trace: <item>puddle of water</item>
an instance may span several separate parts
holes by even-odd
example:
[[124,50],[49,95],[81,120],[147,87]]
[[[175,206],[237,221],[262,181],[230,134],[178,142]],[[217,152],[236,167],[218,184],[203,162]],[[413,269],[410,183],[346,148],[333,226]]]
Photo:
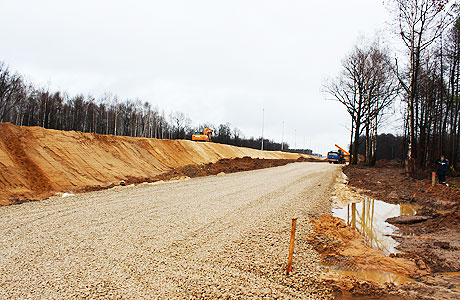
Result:
[[338,270],[334,270],[331,272],[344,276],[348,276],[363,280],[367,280],[382,284],[389,283],[393,283],[399,285],[409,282],[413,282],[414,280],[406,276],[378,270],[360,270],[356,271]]
[[460,272],[444,272],[442,273],[437,273],[439,274],[448,277],[450,282],[454,284],[456,287],[452,288],[455,290],[460,290]]
[[353,294],[349,292],[345,292],[341,291],[343,292],[338,292],[334,293],[334,299],[339,300],[401,300],[400,296],[384,295],[384,296],[364,295],[353,295]]
[[367,245],[371,247],[382,251],[386,254],[395,253],[399,252],[394,248],[399,244],[390,235],[396,235],[397,227],[384,221],[388,218],[403,215],[415,215],[416,211],[419,207],[415,205],[407,204],[400,204],[396,205],[365,197],[364,200],[358,203],[351,203],[344,207],[340,208],[336,208],[331,211],[333,215],[346,221],[347,225],[358,230],[365,238]]
[[438,274],[452,276],[456,276],[460,277],[460,272],[442,272],[444,273],[440,273]]

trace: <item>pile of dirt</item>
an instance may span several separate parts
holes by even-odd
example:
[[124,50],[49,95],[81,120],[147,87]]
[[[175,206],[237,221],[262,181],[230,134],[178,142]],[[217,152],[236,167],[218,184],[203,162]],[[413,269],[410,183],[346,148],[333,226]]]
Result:
[[416,268],[414,263],[405,259],[385,256],[382,252],[369,247],[365,243],[363,238],[357,231],[346,225],[342,219],[329,215],[322,215],[317,219],[311,219],[315,234],[310,236],[310,241],[316,251],[322,256],[323,262],[327,265],[333,265],[344,270],[360,270],[379,269],[377,270],[408,276],[415,274]]
[[71,193],[96,190],[118,185],[122,182],[142,182],[168,171],[190,165],[200,165],[217,162],[222,159],[242,157],[247,156],[252,158],[269,159],[284,159],[295,160],[299,158],[312,159],[316,158],[306,155],[273,151],[266,151],[213,143],[203,143],[186,140],[166,140],[126,137],[67,131],[50,130],[39,127],[21,127],[6,123],[0,123],[0,205],[5,205],[46,198],[60,192],[67,192]]
[[300,162],[322,162],[326,161],[324,159],[320,159],[316,157],[311,157],[301,156],[295,161]]
[[[329,215],[322,215],[317,219],[312,218],[310,221],[313,227],[313,232],[309,237],[309,242],[320,255],[322,260],[320,265],[328,271],[322,274],[322,279],[333,288],[335,292],[343,296],[348,294],[357,295],[369,295],[382,297],[390,295],[399,295],[397,286],[402,285],[410,281],[409,277],[413,276],[419,272],[414,262],[405,258],[384,256],[383,252],[374,249],[367,246],[363,238],[357,231],[346,225],[344,221],[339,218]],[[386,282],[387,277],[394,278],[394,282]],[[352,275],[363,274],[361,278]]]
[[280,166],[295,162],[299,160],[289,159],[262,159],[245,156],[241,158],[226,159],[222,159],[215,163],[210,163],[202,165],[189,165],[171,170],[154,177],[152,181],[167,180],[183,177],[189,177],[191,178],[212,175],[217,175],[220,173],[232,173],[266,168]]

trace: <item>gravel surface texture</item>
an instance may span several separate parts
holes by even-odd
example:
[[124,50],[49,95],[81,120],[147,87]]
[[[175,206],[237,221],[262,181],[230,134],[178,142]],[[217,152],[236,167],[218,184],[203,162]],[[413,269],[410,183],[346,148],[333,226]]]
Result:
[[[171,299],[220,298],[225,299],[272,298],[331,299],[329,291],[319,280],[316,265],[319,257],[307,242],[307,236],[312,231],[307,218],[331,211],[330,195],[332,190],[331,173],[340,174],[340,167],[323,163],[311,163],[305,162],[267,169],[150,185],[131,186],[61,198],[56,198],[0,208],[0,299]],[[298,216],[293,271],[289,277],[285,275],[289,243],[291,220]]]

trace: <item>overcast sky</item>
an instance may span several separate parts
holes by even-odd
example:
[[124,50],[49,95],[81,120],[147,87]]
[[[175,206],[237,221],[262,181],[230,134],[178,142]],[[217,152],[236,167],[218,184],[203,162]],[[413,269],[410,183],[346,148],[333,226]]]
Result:
[[49,0],[32,1],[14,0],[2,0],[0,23],[0,60],[38,86],[49,86],[51,90],[67,91],[71,96],[79,93],[91,94],[97,98],[107,92],[129,99],[139,98],[163,109],[166,114],[178,110],[188,115],[196,125],[205,122],[217,124],[229,122],[248,136],[260,137],[262,130],[262,108],[265,112],[265,137],[280,142],[282,137],[282,124],[284,120],[284,139],[293,148],[313,147],[314,151],[324,153],[334,148],[335,142],[346,148],[349,141],[349,118],[343,106],[337,102],[325,100],[328,96],[322,92],[324,80],[338,74],[342,60],[361,36],[385,35],[391,20],[381,0],[335,0],[331,1],[295,0],[261,1],[241,0],[222,1],[216,0],[136,0],[129,1],[81,0],[77,1]]

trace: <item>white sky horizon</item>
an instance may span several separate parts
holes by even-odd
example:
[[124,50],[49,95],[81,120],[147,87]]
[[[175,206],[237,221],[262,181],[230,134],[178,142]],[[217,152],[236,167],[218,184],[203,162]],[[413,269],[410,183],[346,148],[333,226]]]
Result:
[[[83,94],[99,98],[105,93],[110,93],[122,99],[141,99],[159,107],[166,115],[179,110],[191,118],[193,125],[209,122],[217,125],[229,122],[247,137],[260,137],[262,132],[262,108],[265,112],[264,137],[281,143],[284,121],[284,140],[293,148],[309,148],[324,155],[328,151],[333,150],[336,143],[345,148],[348,146],[350,117],[339,102],[326,100],[329,96],[322,92],[325,79],[337,76],[341,69],[341,62],[361,37],[372,40],[376,35],[392,43],[386,45],[391,48],[400,41],[391,32],[391,17],[381,0],[319,1],[298,0],[286,1],[217,1],[213,0],[129,1],[68,1],[46,0],[42,1],[4,0],[2,4],[0,60],[38,87],[49,87],[51,91],[63,91],[70,95]],[[397,132],[401,124],[392,121],[381,132]]]

